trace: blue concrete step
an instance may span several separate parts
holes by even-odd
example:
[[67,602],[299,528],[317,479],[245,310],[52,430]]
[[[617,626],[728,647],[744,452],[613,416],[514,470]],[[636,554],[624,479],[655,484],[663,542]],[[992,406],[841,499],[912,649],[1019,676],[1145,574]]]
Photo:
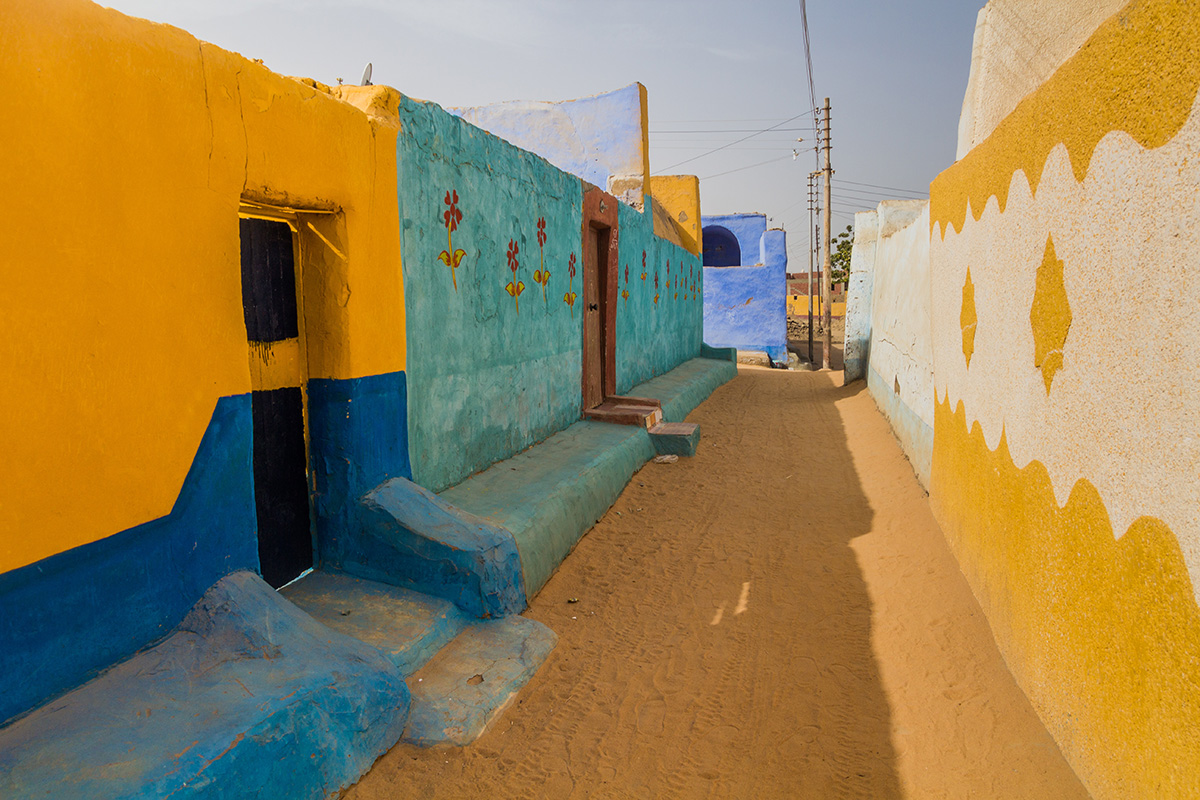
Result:
[[373,647],[330,630],[299,610],[251,572],[237,572],[213,585],[168,639],[136,655],[0,731],[0,798],[158,798],[178,795],[193,798],[325,798],[357,780],[378,756],[398,741],[407,719],[409,693],[400,670]]
[[281,590],[292,603],[330,628],[376,647],[405,674],[412,698],[403,740],[424,746],[446,744],[463,746],[475,740],[531,677],[555,645],[558,637],[543,624],[517,616],[481,622],[468,616],[449,601],[397,587],[340,574],[315,571]]
[[478,622],[469,626],[419,670],[407,680],[413,700],[402,740],[421,746],[450,745],[463,746],[471,743],[498,717],[545,660],[557,642],[557,635],[543,624],[523,617],[514,616],[498,620]]
[[281,593],[300,609],[331,629],[377,648],[406,676],[411,675],[463,630],[472,620],[452,602],[398,587],[341,574],[316,571],[282,589]]

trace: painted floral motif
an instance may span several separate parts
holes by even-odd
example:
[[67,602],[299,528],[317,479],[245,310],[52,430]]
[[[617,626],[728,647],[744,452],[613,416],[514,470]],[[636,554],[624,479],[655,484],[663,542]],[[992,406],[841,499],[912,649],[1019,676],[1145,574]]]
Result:
[[537,238],[539,246],[540,268],[534,272],[534,281],[543,287],[543,299],[545,304],[547,302],[546,293],[546,289],[550,276],[550,272],[544,268],[544,245],[547,239],[545,231],[546,224],[544,217],[540,217],[537,222]]
[[576,257],[574,253],[571,253],[569,259],[569,285],[568,290],[564,295],[563,300],[570,307],[573,318],[573,309],[577,294],[571,290],[573,285],[573,279],[576,274]]
[[657,304],[659,299],[659,274],[657,268],[655,270],[654,276],[655,294],[653,300],[654,303]]
[[525,285],[522,281],[517,280],[517,271],[519,267],[519,259],[518,261],[519,248],[518,243],[514,240],[510,240],[507,252],[508,266],[513,275],[512,281],[505,285],[506,290],[514,299],[518,315],[519,313],[519,296],[524,291]]
[[459,198],[456,191],[447,191],[444,202],[449,207],[443,214],[444,224],[448,232],[448,248],[441,252],[438,257],[443,264],[451,268],[452,274],[452,280],[455,291],[457,291],[456,270],[465,254],[465,250],[453,248],[452,235],[457,228],[463,217],[462,211],[458,207]]
[[642,257],[642,271],[640,277],[643,282],[647,280],[646,259],[646,254],[643,250]]
[[628,289],[630,269],[627,263],[624,270],[625,287],[622,289],[621,296],[625,301],[627,307],[629,295]]

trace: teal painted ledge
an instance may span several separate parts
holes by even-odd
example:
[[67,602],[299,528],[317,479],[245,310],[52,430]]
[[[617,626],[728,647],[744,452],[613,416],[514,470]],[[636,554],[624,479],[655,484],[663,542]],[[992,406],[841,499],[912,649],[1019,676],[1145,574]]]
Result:
[[701,349],[701,357],[707,359],[723,360],[737,363],[737,348],[733,347],[712,347],[706,344],[702,344]]
[[916,412],[903,402],[892,385],[888,384],[873,368],[867,367],[868,390],[887,419],[906,456],[912,465],[917,478],[922,487],[928,490],[931,469],[933,442],[933,428],[918,417]]
[[687,361],[671,371],[636,386],[629,392],[630,396],[658,399],[662,403],[664,422],[682,422],[688,414],[709,396],[718,387],[737,376],[736,354],[735,359],[729,361],[706,358],[698,358]]
[[[648,433],[642,428],[582,420],[535,446],[472,477],[440,494],[443,501],[511,532],[519,552],[526,597],[531,597],[538,592],[579,540],[611,506],[635,472],[656,453]],[[719,386],[736,375],[736,363],[702,358],[689,360],[670,372],[634,387],[630,395],[660,399],[667,421],[681,421]]]
[[526,597],[532,597],[543,585],[585,532],[592,527],[614,501],[636,470],[655,454],[648,435],[642,428],[582,420],[535,446],[480,473],[440,494],[442,500],[510,531],[520,555]]

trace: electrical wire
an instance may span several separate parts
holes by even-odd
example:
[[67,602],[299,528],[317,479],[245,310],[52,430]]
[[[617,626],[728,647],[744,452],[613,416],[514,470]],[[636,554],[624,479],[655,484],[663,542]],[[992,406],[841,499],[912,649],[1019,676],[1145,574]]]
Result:
[[806,0],[799,0],[799,6],[801,17],[804,49],[811,108],[815,112],[817,105],[812,63],[809,30],[806,11]]
[[[710,128],[706,131],[685,131],[671,130],[673,131],[661,130],[655,131],[654,128],[650,128],[650,133],[751,133],[758,132],[758,128],[724,128],[724,130],[715,130],[715,128]],[[774,128],[774,130],[784,133],[800,131],[808,131],[810,128]]]
[[776,125],[766,129],[752,133],[742,138],[721,146],[702,154],[698,155],[664,168],[663,173],[675,168],[707,156],[725,149],[733,145],[738,144],[763,133],[766,133],[777,129],[782,125],[806,115],[804,114],[799,114]]
[[924,196],[928,196],[928,190],[924,191],[905,189],[851,181],[842,179],[834,179],[835,182],[840,183],[886,190],[905,193],[916,194]]
[[786,155],[738,168],[719,173],[702,178],[699,180],[710,180],[714,178],[750,169],[772,163],[778,162],[787,159],[793,159],[792,154]]

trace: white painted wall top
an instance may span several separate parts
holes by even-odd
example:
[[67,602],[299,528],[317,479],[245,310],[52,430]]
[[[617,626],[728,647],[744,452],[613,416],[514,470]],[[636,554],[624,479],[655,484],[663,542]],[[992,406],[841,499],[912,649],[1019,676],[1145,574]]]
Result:
[[978,15],[974,38],[970,74],[960,118],[957,156],[960,160],[974,147],[988,137],[997,126],[1027,96],[1035,90],[1078,50],[1103,22],[1128,4],[1130,0],[990,0]]

